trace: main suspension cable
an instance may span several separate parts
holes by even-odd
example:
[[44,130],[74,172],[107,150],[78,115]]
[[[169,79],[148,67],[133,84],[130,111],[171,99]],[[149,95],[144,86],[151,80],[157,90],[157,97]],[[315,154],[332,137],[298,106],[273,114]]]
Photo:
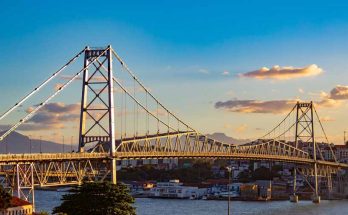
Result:
[[81,56],[81,54],[88,48],[86,47],[71,59],[58,70],[54,73],[47,79],[38,86],[28,94],[19,101],[13,106],[5,112],[0,116],[0,120],[1,120],[22,104],[33,95],[37,92],[43,87],[47,84],[58,75],[66,68],[77,59]]
[[157,100],[154,96],[142,83],[129,68],[117,53],[113,50],[111,50],[114,55],[118,60],[121,64],[126,70],[134,79],[149,95],[153,99],[167,112],[171,115],[177,120],[184,125],[194,131],[196,130],[189,126],[176,116],[170,111],[161,103]]
[[87,66],[82,69],[77,73],[62,86],[53,94],[47,98],[44,102],[40,103],[37,107],[23,118],[17,123],[13,126],[1,136],[0,137],[0,141],[1,141],[7,136],[11,133],[18,127],[25,122],[32,118],[38,110],[39,110],[44,106],[52,99],[57,95],[69,85],[78,77],[79,77],[81,73],[87,69],[94,61],[105,53],[109,48],[107,48],[99,55],[90,62]]
[[296,104],[292,109],[287,115],[279,124],[266,134],[264,135],[260,138],[258,139],[263,139],[265,137],[269,135],[273,132],[275,132],[276,129],[280,126],[281,126],[281,125],[290,115],[294,110],[296,108]]
[[156,117],[156,115],[152,113],[148,110],[135,98],[134,97],[119,81],[115,78],[113,78],[114,82],[131,98],[132,98],[132,100],[136,103],[149,114],[156,119],[162,124],[167,127],[167,126],[174,131],[176,131],[176,129],[169,126],[164,122],[160,119]]
[[316,117],[317,117],[318,121],[324,135],[328,145],[329,145],[330,150],[335,161],[336,162],[338,162],[334,152],[333,151],[333,150],[327,136],[323,126],[320,119],[315,107],[312,109],[314,109]]

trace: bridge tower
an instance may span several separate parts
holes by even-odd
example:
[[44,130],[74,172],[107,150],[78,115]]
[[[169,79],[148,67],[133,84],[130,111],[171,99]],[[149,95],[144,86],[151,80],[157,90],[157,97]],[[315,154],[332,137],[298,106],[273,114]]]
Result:
[[[109,150],[111,159],[111,164],[110,166],[112,174],[111,178],[113,183],[116,183],[116,159],[113,157],[116,149],[115,134],[114,100],[113,81],[112,56],[112,49],[110,45],[106,48],[94,48],[86,47],[84,54],[84,67],[82,85],[82,92],[79,137],[79,152],[84,152],[87,148],[86,144],[91,143],[103,144],[103,148]],[[92,150],[90,146],[88,150]]]
[[[295,137],[295,147],[297,148],[299,147],[299,143],[304,144],[309,144],[308,147],[311,152],[312,150],[312,154],[314,161],[313,167],[314,185],[314,191],[313,202],[318,203],[320,202],[320,197],[318,193],[318,177],[317,154],[317,145],[315,140],[314,125],[314,111],[313,102],[305,103],[297,102],[296,109],[296,114]],[[294,169],[293,186],[293,196],[291,196],[291,202],[298,202],[298,197],[296,194],[297,186],[296,188],[297,172],[296,166]]]

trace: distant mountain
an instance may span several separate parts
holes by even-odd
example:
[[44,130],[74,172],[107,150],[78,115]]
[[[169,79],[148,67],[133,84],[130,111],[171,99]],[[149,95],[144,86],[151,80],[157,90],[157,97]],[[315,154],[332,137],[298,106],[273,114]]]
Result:
[[252,142],[248,139],[236,139],[232,137],[227,136],[225,133],[221,133],[218,132],[211,134],[206,135],[211,138],[222,142],[227,143],[238,145],[250,142]]
[[[58,152],[63,152],[63,145],[55,142],[37,139],[31,139],[31,142],[29,138],[29,137],[21,134],[17,132],[13,132],[2,141],[0,141],[0,153],[4,154],[5,153],[29,153],[30,151],[30,141],[31,143],[31,152],[34,153],[39,153],[40,151],[40,144],[41,146],[41,152],[45,153]],[[65,152],[71,151],[71,147],[70,144],[66,144],[64,147]],[[1,135],[7,131],[0,131],[0,135]],[[74,147],[75,151],[76,151],[76,146]]]

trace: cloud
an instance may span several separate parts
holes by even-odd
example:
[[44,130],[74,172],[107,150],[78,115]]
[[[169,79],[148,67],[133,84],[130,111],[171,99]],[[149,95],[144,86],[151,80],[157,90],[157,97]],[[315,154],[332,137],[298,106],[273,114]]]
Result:
[[209,70],[208,70],[204,68],[200,68],[199,70],[198,68],[198,72],[204,74],[209,74]]
[[[285,113],[289,111],[300,99],[280,100],[270,100],[266,101],[256,100],[242,100],[234,99],[236,100],[219,101],[215,103],[215,109],[222,109],[229,112],[246,113],[271,113],[276,114]],[[336,108],[340,106],[344,103],[344,100],[348,100],[348,86],[338,85],[330,91],[330,93],[323,92],[317,93],[310,93],[310,94],[321,97],[317,101],[313,101],[318,108]],[[333,121],[334,119],[326,117],[321,120],[325,121]],[[301,93],[304,92],[301,88],[297,90]]]
[[234,129],[234,131],[239,133],[243,133],[248,127],[246,124],[241,124],[243,125],[240,125]]
[[[48,103],[35,115],[26,123],[21,126],[18,130],[27,130],[25,131],[33,130],[37,130],[60,129],[65,128],[65,124],[68,122],[78,122],[80,115],[80,104],[75,104],[53,103]],[[35,108],[31,107],[26,110],[27,113],[29,113]]]
[[[68,80],[72,79],[75,75],[61,75],[59,76],[61,80]],[[80,77],[79,75],[76,79],[75,77],[75,80],[82,80],[81,74]]]
[[317,102],[315,102],[316,105],[320,107],[329,108],[337,107],[341,105],[342,103],[342,101],[337,100],[329,98],[323,98],[323,99]]
[[305,91],[301,88],[299,88],[298,91],[299,93],[303,94]]
[[263,67],[255,71],[248,72],[246,73],[240,74],[240,77],[244,77],[258,79],[260,80],[267,79],[285,80],[299,78],[312,76],[316,76],[322,73],[323,71],[322,69],[315,64],[314,64],[301,68],[297,68],[289,66],[287,67],[281,67],[277,65],[274,66],[270,69],[266,67]]
[[335,119],[329,116],[323,116],[325,117],[321,117],[320,120],[322,122],[330,122],[335,121]]
[[57,83],[56,85],[55,83],[54,90],[57,91],[64,85],[61,83]]
[[227,100],[229,101],[222,102],[220,101],[215,103],[215,108],[218,109],[223,109],[230,112],[249,113],[271,113],[278,114],[287,112],[296,104],[297,100],[273,100],[269,101],[247,100]]
[[229,76],[230,74],[230,72],[226,70],[222,72],[222,75],[225,76]]
[[337,86],[330,91],[330,97],[331,99],[340,100],[347,100],[348,98],[348,86],[337,85]]
[[80,104],[66,104],[59,102],[57,103],[48,103],[47,106],[46,104],[42,110],[47,112],[56,113],[68,113],[80,111]]
[[315,103],[320,107],[337,107],[344,103],[343,102],[344,100],[348,100],[348,86],[337,85],[337,86],[330,91],[330,93],[322,92],[321,91],[319,95],[321,99],[321,100]]
[[[22,131],[46,131],[56,129],[60,129],[64,128],[64,125],[62,124],[44,124],[30,123],[26,123],[21,125],[15,130]],[[0,131],[8,130],[13,126],[8,124],[6,125],[0,125]]]

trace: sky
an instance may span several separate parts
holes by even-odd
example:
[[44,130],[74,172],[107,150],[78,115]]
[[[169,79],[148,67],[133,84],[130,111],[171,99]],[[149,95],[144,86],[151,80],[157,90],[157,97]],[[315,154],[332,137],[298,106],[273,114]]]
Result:
[[[346,77],[348,66],[348,13],[348,4],[343,1],[293,1],[286,3],[275,1],[113,1],[61,1],[12,1],[3,2],[0,11],[0,76],[0,112],[2,113],[55,71],[76,53],[87,45],[97,47],[110,44],[158,99],[190,125],[203,133],[221,132],[236,138],[251,139],[261,136],[283,118],[296,101],[314,101],[329,138],[334,143],[343,143],[343,131],[347,130],[348,86]],[[62,114],[72,111],[70,123],[77,121],[78,101],[81,92],[76,86],[71,92],[77,93],[75,100],[63,96],[49,107],[43,110],[45,117],[50,117],[50,123],[56,123],[57,132],[50,131],[49,135],[77,135],[65,131]],[[31,129],[23,129],[27,133],[41,134],[45,130],[41,125]],[[0,123],[4,126],[17,120],[19,112]]]

